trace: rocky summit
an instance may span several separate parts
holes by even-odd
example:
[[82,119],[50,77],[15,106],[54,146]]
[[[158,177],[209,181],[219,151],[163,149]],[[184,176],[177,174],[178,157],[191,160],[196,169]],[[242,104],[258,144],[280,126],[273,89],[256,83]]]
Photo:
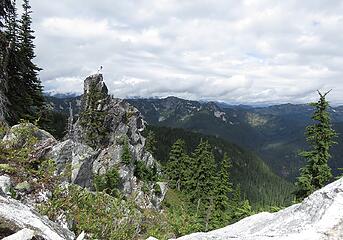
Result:
[[205,233],[196,233],[178,238],[178,240],[227,240],[231,239],[238,240],[269,240],[273,239],[282,240],[336,240],[343,239],[343,178],[340,179],[317,191],[312,194],[301,203],[293,205],[285,209],[275,213],[271,213],[263,212],[246,218],[236,223],[220,229]]
[[[134,164],[121,164],[121,158],[124,143],[126,140],[132,159],[132,163],[138,161],[147,167],[156,169],[158,175],[160,167],[158,163],[149,152],[145,150],[145,138],[141,134],[145,127],[145,123],[139,111],[124,100],[114,98],[108,94],[108,90],[101,74],[96,74],[86,78],[84,82],[84,92],[81,102],[81,110],[79,119],[69,129],[67,140],[59,143],[52,148],[49,154],[51,158],[57,162],[58,168],[62,171],[68,163],[72,163],[72,172],[71,181],[83,187],[92,188],[94,175],[105,174],[107,170],[115,165],[119,165],[119,171],[121,179],[121,191],[128,195],[135,193],[137,202],[141,207],[148,208],[158,208],[166,191],[166,185],[163,183],[157,183],[160,187],[162,191],[162,195],[156,195],[152,190],[147,193],[142,193],[143,182],[138,180],[134,175],[135,168]],[[148,187],[153,190],[153,185]]]
[[[110,171],[115,169],[119,176],[118,189],[123,196],[131,198],[140,209],[150,209],[159,210],[168,186],[162,182],[152,181],[137,177],[137,172],[150,173],[157,179],[160,173],[160,165],[146,149],[146,140],[141,134],[145,127],[145,123],[139,111],[123,100],[114,98],[108,94],[102,75],[98,74],[86,78],[84,85],[84,93],[82,97],[80,116],[75,122],[71,117],[69,123],[68,132],[63,141],[58,141],[49,133],[30,123],[23,123],[12,126],[6,133],[1,142],[3,149],[7,151],[6,156],[13,155],[18,164],[27,161],[25,167],[32,166],[30,174],[25,168],[15,169],[13,164],[2,158],[0,173],[0,237],[11,239],[75,239],[75,234],[70,231],[74,223],[66,220],[64,212],[59,210],[59,215],[54,223],[37,212],[40,204],[46,203],[52,196],[55,189],[60,188],[67,193],[68,186],[77,185],[93,194],[96,190],[95,177],[104,176]],[[53,184],[51,179],[42,177],[51,165],[47,165],[42,173],[37,165],[44,161],[56,165],[52,178],[57,180]],[[126,150],[126,162],[123,161],[123,155]],[[83,239],[81,234],[78,239]],[[17,160],[22,156],[23,160]]]

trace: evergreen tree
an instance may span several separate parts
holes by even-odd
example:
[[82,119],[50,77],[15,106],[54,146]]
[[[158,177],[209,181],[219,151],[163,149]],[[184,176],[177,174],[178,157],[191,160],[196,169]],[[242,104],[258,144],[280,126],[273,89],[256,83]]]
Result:
[[8,13],[13,11],[14,7],[11,1],[12,0],[1,0],[0,3],[0,27],[1,29],[4,25],[4,20],[8,14]]
[[[0,84],[5,87],[5,91],[0,91],[6,97],[8,112],[6,118],[10,124],[15,124],[21,119],[35,120],[38,116],[38,113],[42,108],[44,101],[41,83],[38,77],[38,72],[40,69],[31,61],[35,58],[33,39],[34,41],[33,31],[31,28],[31,15],[30,6],[28,0],[24,0],[23,9],[23,14],[18,26],[17,14],[15,6],[13,6],[13,10],[8,12],[5,21],[5,30],[4,35],[6,43],[5,52],[3,59],[1,59],[3,70],[3,77],[5,84]],[[4,101],[0,94],[0,104]]]
[[19,50],[18,54],[21,62],[20,71],[23,87],[25,90],[25,94],[24,98],[26,104],[24,113],[28,118],[32,120],[38,117],[38,113],[42,106],[44,102],[44,98],[42,92],[42,87],[41,82],[38,77],[38,72],[42,69],[32,62],[35,57],[35,53],[34,52],[35,46],[33,42],[35,38],[33,34],[35,34],[31,27],[32,22],[31,13],[32,13],[31,8],[29,4],[29,0],[23,0],[23,13],[20,22],[18,40],[19,38]]
[[199,199],[203,200],[208,201],[210,196],[214,195],[213,194],[215,183],[216,177],[215,179],[216,166],[214,157],[211,148],[210,144],[206,141],[201,140],[198,146],[195,150],[192,157],[195,171],[192,180],[194,189],[193,194],[195,200],[199,200]]
[[191,199],[197,206],[197,213],[201,220],[203,219],[204,230],[207,231],[209,223],[213,216],[212,216],[214,209],[214,198],[216,179],[216,166],[214,156],[211,150],[210,144],[206,141],[201,140],[198,146],[195,150],[192,157],[194,166],[194,174],[191,180],[191,187],[193,188],[190,193]]
[[169,158],[167,166],[166,172],[169,182],[170,187],[173,188],[180,190],[181,180],[182,174],[181,176],[182,169],[186,167],[187,166],[182,166],[180,165],[181,161],[181,159],[185,157],[186,153],[185,152],[185,143],[183,140],[179,139],[172,145],[169,155]]
[[317,103],[311,103],[311,106],[315,107],[315,111],[312,118],[315,122],[313,125],[307,127],[306,131],[307,141],[312,148],[308,151],[304,151],[299,154],[307,160],[307,163],[304,167],[300,169],[300,175],[297,179],[296,185],[298,189],[295,194],[297,200],[302,200],[314,191],[323,187],[332,177],[331,169],[328,165],[328,160],[331,158],[330,151],[331,146],[336,143],[332,140],[336,135],[335,131],[332,129],[330,117],[328,110],[329,104],[325,98],[328,93],[322,94],[318,91],[320,98]]
[[156,150],[157,141],[156,141],[154,132],[150,130],[149,130],[147,135],[146,140],[145,146],[146,150],[152,154],[154,154]]
[[226,211],[228,208],[230,204],[229,199],[229,194],[233,191],[232,187],[232,183],[230,181],[229,176],[229,172],[231,168],[231,164],[230,159],[226,153],[225,153],[222,161],[220,171],[218,176],[215,190],[216,204],[216,208],[220,210],[221,211]]
[[123,147],[123,151],[121,156],[121,160],[124,164],[129,165],[131,164],[132,160],[132,156],[129,149],[128,141],[129,140],[125,139]]
[[235,214],[238,219],[241,219],[249,216],[255,213],[253,211],[251,206],[249,200],[247,200],[247,199],[241,202],[240,202],[239,206],[236,210]]
[[9,0],[2,0],[0,3],[0,58],[0,123],[6,122],[5,121],[5,117],[7,113],[7,108],[8,100],[6,96],[8,84],[7,69],[8,50],[9,46],[9,42],[3,29],[6,19],[8,19],[9,15],[13,14],[14,8],[11,1]]
[[214,195],[215,203],[214,201],[215,210],[213,216],[211,220],[211,224],[210,228],[213,229],[219,228],[225,226],[229,224],[232,216],[230,211],[232,207],[229,197],[229,195],[233,190],[232,182],[231,184],[229,177],[229,172],[232,165],[231,164],[230,159],[226,153],[225,153],[222,161],[219,173],[217,177]]
[[5,96],[6,95],[8,102],[8,112],[5,118],[12,124],[13,124],[20,120],[20,115],[23,111],[23,106],[25,106],[25,102],[22,97],[26,90],[23,88],[20,76],[20,63],[18,41],[18,35],[17,12],[14,5],[13,11],[9,12],[5,20],[5,36],[7,44],[4,62],[4,72],[7,83]]
[[182,191],[189,192],[191,187],[192,180],[195,169],[194,170],[193,159],[186,153],[182,155],[180,161],[179,160],[180,178],[180,190]]

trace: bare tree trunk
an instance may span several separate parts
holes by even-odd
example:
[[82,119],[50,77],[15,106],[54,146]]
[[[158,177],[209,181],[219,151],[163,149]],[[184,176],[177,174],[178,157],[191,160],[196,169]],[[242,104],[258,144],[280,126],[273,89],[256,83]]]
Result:
[[198,199],[197,208],[196,215],[198,215],[198,213],[201,201],[201,198]]

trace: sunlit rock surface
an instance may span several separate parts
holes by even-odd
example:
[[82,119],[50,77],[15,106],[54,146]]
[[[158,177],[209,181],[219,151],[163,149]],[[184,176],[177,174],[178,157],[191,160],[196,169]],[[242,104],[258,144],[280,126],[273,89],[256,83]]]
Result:
[[64,240],[62,239],[70,240],[74,239],[75,235],[70,231],[61,227],[57,224],[40,215],[36,211],[29,207],[23,204],[18,201],[13,199],[0,196],[0,235],[7,235],[7,239],[34,239],[57,240]]
[[223,228],[206,233],[196,233],[178,238],[178,240],[227,240],[231,239],[238,240],[268,240],[272,239],[285,240],[338,240],[343,239],[343,178],[340,179],[315,192],[303,201],[302,203],[293,205],[285,209],[275,213],[269,213],[263,212],[244,219],[236,223]]

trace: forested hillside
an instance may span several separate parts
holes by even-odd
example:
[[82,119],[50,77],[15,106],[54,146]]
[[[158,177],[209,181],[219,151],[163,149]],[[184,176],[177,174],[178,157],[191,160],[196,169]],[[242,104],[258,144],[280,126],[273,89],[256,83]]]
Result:
[[[284,177],[290,181],[294,181],[295,177],[300,173],[298,171],[303,165],[305,161],[298,156],[299,151],[306,148],[304,132],[307,125],[311,124],[311,115],[313,107],[303,104],[296,105],[292,104],[286,104],[267,107],[259,107],[235,106],[223,104],[211,103],[202,103],[194,101],[189,101],[173,97],[169,97],[164,99],[129,99],[128,101],[141,111],[148,123],[158,126],[162,126],[186,129],[195,132],[216,136],[239,145],[255,152],[280,176]],[[343,142],[341,125],[343,121],[343,112],[341,107],[330,108],[329,111],[332,118],[334,127],[338,133],[337,142]],[[333,146],[333,157],[328,163],[332,167],[334,175],[339,174],[338,167],[343,165],[343,161],[339,154],[342,149],[338,146]]]
[[159,127],[149,126],[149,129],[153,131],[156,137],[157,146],[154,156],[165,165],[167,162],[171,146],[177,139],[181,139],[185,141],[188,153],[191,153],[197,146],[201,140],[207,140],[212,147],[217,164],[220,164],[223,158],[224,153],[227,153],[232,162],[231,174],[232,180],[235,186],[240,186],[243,196],[250,200],[250,201],[255,208],[271,206],[285,206],[291,203],[292,198],[291,193],[294,189],[293,185],[274,174],[271,170],[257,155],[238,146],[216,137],[191,132],[180,129],[176,129],[164,127]]

